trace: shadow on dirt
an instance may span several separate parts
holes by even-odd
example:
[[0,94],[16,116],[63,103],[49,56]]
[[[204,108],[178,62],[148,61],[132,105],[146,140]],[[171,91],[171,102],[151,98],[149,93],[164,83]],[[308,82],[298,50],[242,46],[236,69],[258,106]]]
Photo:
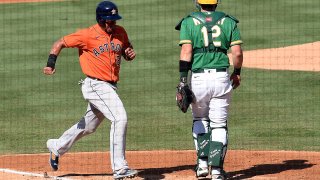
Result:
[[275,174],[279,173],[283,171],[292,170],[298,170],[302,169],[309,168],[315,165],[316,164],[310,164],[306,163],[309,161],[305,160],[285,160],[287,161],[283,161],[283,163],[279,164],[264,164],[256,165],[247,169],[238,171],[230,172],[228,172],[228,179],[231,180],[246,179],[251,178],[255,176],[262,175]]
[[178,171],[189,170],[193,170],[195,166],[193,165],[183,165],[185,166],[180,166],[164,168],[159,168],[141,169],[139,171],[139,175],[137,175],[145,180],[156,180],[165,179],[165,175],[163,174],[173,174]]
[[[227,172],[228,180],[237,180],[246,179],[261,175],[275,174],[279,173],[283,171],[292,170],[298,170],[302,169],[309,168],[316,164],[308,164],[308,160],[287,160],[280,164],[262,164],[253,166],[247,169],[237,171]],[[165,174],[173,174],[176,172],[186,170],[193,170],[195,165],[183,165],[185,166],[180,166],[164,168],[137,169],[139,170],[138,178],[139,177],[145,180],[158,180],[165,179]],[[81,176],[85,177],[104,176],[112,176],[112,174],[103,173],[105,174],[66,174],[58,177],[68,177]],[[201,180],[209,180],[208,178],[204,178]]]
[[[146,180],[156,180],[165,179],[165,175],[163,174],[168,174],[173,173],[174,175],[174,172],[186,170],[192,170],[194,169],[194,165],[185,165],[183,166],[172,167],[164,168],[158,168],[140,169],[136,169],[139,171],[138,176],[138,177],[143,179]],[[100,176],[98,177],[104,176],[102,177],[108,176],[112,177],[112,174],[108,173],[94,174],[87,174],[75,173],[71,173],[69,174],[65,174],[57,177],[63,178],[61,177],[91,177]]]

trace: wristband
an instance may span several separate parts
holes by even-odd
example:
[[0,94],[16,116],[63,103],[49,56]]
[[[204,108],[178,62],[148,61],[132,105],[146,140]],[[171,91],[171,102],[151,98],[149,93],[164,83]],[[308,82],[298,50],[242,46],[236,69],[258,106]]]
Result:
[[240,75],[241,73],[241,67],[239,68],[234,68],[234,72],[233,73],[237,75]]
[[47,67],[52,67],[50,68],[55,69],[55,64],[57,59],[57,55],[53,54],[50,54],[48,58],[47,65]]
[[191,68],[192,64],[191,62],[183,61],[185,60],[180,60],[179,63],[179,69],[180,75],[180,79],[185,78],[188,76],[188,72]]

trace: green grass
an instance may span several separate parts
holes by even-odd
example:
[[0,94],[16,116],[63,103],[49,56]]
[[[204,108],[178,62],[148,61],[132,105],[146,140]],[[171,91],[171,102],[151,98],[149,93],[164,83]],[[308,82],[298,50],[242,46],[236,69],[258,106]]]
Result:
[[[77,82],[84,77],[79,67],[76,49],[64,49],[58,59],[56,74],[52,77],[44,76],[42,70],[53,41],[80,28],[85,28],[95,23],[95,6],[99,1],[87,1],[86,0],[48,3],[0,4],[0,78],[1,82],[0,95],[0,154],[13,153],[31,153],[46,152],[45,142],[49,138],[59,137],[63,131],[70,127],[82,117],[86,109],[86,105]],[[122,63],[121,76],[118,92],[124,103],[129,117],[128,138],[127,149],[132,150],[173,149],[193,149],[191,130],[192,121],[190,112],[186,114],[179,112],[175,104],[175,88],[178,81],[178,62],[179,56],[178,33],[173,26],[194,7],[191,1],[180,0],[174,1],[164,0],[139,0],[131,1],[119,0],[117,2],[123,19],[118,24],[125,26],[137,53],[136,61]],[[244,69],[242,86],[234,93],[229,124],[231,149],[294,150],[310,150],[319,151],[319,137],[320,95],[319,72],[275,71]],[[295,0],[277,0],[273,1],[255,0],[247,0],[229,1],[225,0],[218,8],[240,19],[240,26],[245,50],[284,46],[319,41],[320,37],[319,33],[320,25],[317,21],[320,4],[319,0],[310,0],[306,2]],[[73,147],[71,151],[103,151],[108,149],[110,123],[106,120],[95,134],[83,138]]]

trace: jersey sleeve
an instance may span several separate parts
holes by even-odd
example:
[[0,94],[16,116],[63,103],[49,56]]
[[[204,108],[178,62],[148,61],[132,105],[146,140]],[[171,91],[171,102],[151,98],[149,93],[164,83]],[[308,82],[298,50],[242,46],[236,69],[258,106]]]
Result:
[[86,35],[88,34],[87,30],[80,30],[76,32],[65,36],[63,38],[64,42],[66,46],[67,47],[72,48],[87,49],[87,41],[86,43],[87,38]]
[[129,40],[128,35],[125,29],[123,28],[122,27],[123,33],[123,39],[124,49],[129,48],[127,47],[132,47],[133,49],[132,45]]
[[239,28],[238,28],[236,23],[235,22],[234,27],[232,31],[231,42],[230,46],[238,45],[243,44],[243,41],[241,39],[240,32]]
[[192,44],[192,40],[191,33],[190,29],[188,25],[188,19],[190,18],[187,18],[183,20],[181,24],[180,35],[180,40],[179,44],[180,46],[184,44]]

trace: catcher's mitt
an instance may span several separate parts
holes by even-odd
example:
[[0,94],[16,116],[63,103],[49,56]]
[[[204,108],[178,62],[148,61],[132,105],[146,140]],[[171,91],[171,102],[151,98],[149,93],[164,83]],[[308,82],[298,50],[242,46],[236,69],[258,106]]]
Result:
[[186,113],[189,106],[193,101],[194,97],[194,95],[193,93],[187,84],[181,82],[181,83],[178,84],[177,89],[176,97],[177,105],[182,112],[185,113]]

